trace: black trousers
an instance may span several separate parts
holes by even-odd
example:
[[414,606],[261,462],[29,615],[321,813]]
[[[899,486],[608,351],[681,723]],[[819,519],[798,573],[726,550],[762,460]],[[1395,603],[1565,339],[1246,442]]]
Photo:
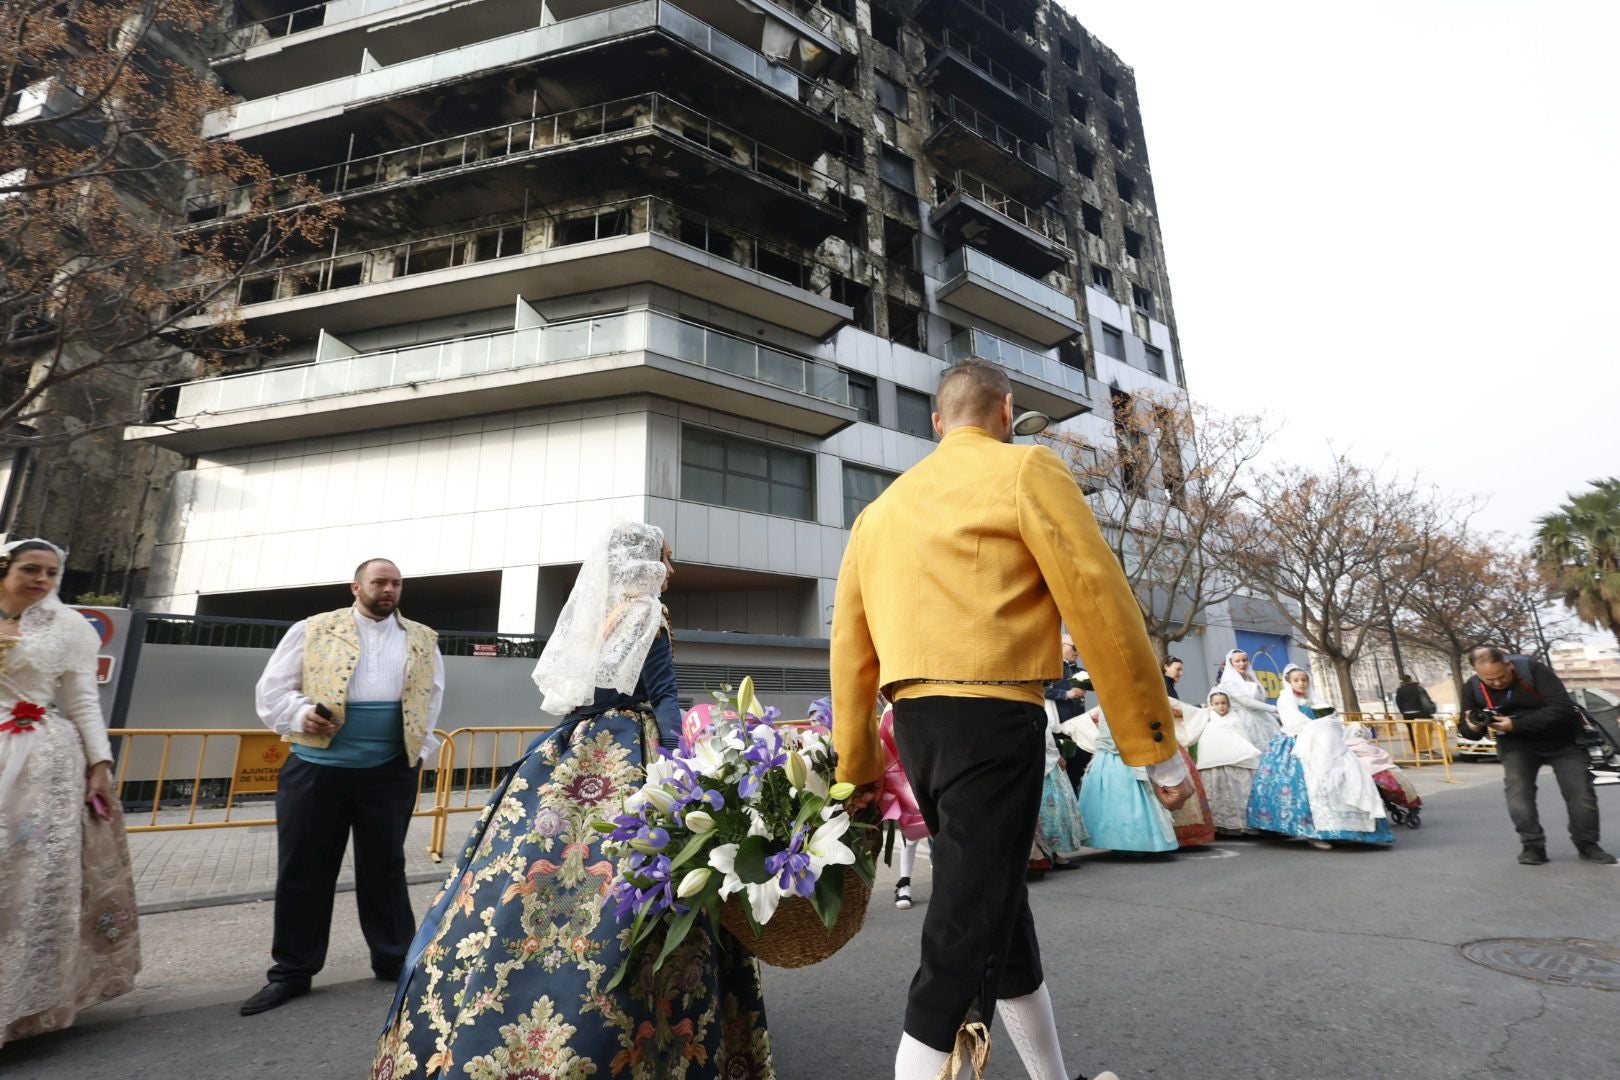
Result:
[[1020,997],[1038,990],[1044,978],[1024,877],[1038,821],[1043,777],[1046,717],[1042,706],[1008,701],[930,696],[896,702],[894,728],[901,761],[932,835],[933,889],[922,928],[921,962],[910,988],[904,1030],[919,1041],[945,1053],[953,1047],[958,1027],[972,1014],[990,1025],[996,1000]]
[[1539,820],[1537,801],[1537,781],[1540,768],[1545,764],[1551,768],[1567,807],[1571,840],[1581,849],[1598,846],[1600,837],[1598,805],[1586,750],[1574,744],[1548,749],[1517,743],[1509,744],[1498,740],[1499,757],[1503,768],[1505,793],[1509,813],[1523,845],[1545,846],[1546,837]]
[[326,962],[336,885],[351,830],[354,838],[354,861],[359,922],[375,969],[385,973],[401,965],[414,934],[415,920],[406,884],[404,842],[416,799],[417,769],[403,754],[385,765],[369,768],[341,768],[310,763],[293,754],[282,768],[276,799],[278,859],[270,981],[307,985]]

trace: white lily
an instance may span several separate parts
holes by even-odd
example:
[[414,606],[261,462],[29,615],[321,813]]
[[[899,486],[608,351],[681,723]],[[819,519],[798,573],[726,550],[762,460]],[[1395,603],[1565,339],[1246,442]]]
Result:
[[748,836],[770,836],[770,831],[762,815],[754,807],[746,805],[743,808],[750,821]]
[[714,817],[706,811],[700,810],[694,810],[686,813],[684,819],[685,826],[697,835],[706,834],[715,828],[716,823]]
[[786,756],[785,771],[791,786],[796,790],[804,789],[811,770],[805,757],[796,751],[789,751]]
[[725,747],[719,738],[705,737],[694,745],[689,761],[692,767],[701,775],[722,782],[730,781],[732,771],[729,767],[728,755]]
[[738,844],[718,845],[709,851],[709,866],[724,876],[718,895],[724,899],[737,892],[745,892],[756,921],[763,925],[773,916],[783,894],[776,876],[760,884],[745,884],[736,873],[734,864],[738,849]]
[[706,887],[714,872],[710,868],[700,867],[686,873],[677,890],[678,897],[682,899],[688,899],[696,895]]
[[805,853],[809,856],[811,872],[819,878],[824,868],[829,865],[849,865],[855,862],[855,852],[841,840],[852,822],[847,814],[839,814],[827,820],[812,833],[805,846]]
[[674,804],[675,797],[673,793],[664,787],[659,786],[655,787],[650,786],[643,788],[640,794],[646,802],[650,803],[662,814],[669,814]]

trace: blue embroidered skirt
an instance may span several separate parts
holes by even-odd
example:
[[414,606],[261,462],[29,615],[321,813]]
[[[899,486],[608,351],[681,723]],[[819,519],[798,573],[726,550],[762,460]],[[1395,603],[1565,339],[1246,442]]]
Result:
[[1356,842],[1367,844],[1393,844],[1394,836],[1387,818],[1377,818],[1372,831],[1318,830],[1314,824],[1303,765],[1293,753],[1295,738],[1280,733],[1271,740],[1255,771],[1247,811],[1247,824],[1251,828],[1307,839]]
[[1044,777],[1039,819],[1039,833],[1050,849],[1060,855],[1069,855],[1086,845],[1086,836],[1075,791],[1061,763],[1046,773]]
[[647,950],[648,963],[609,993],[601,990],[620,966],[629,925],[621,927],[603,901],[615,867],[589,822],[621,813],[624,801],[642,782],[646,748],[658,745],[651,711],[615,710],[567,723],[531,747],[498,787],[414,941],[373,1067],[373,1079],[468,1077],[478,1080],[514,1077],[756,1078],[774,1076],[757,963],[738,943],[700,920],[656,974],[648,970],[658,948]]

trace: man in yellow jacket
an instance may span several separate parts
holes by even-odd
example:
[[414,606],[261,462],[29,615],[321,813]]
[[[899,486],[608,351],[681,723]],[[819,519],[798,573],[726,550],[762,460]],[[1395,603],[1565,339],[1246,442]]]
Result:
[[873,714],[879,689],[894,703],[896,739],[905,770],[933,836],[934,887],[923,929],[921,965],[911,985],[895,1080],[931,1080],[942,1067],[965,1020],[988,1022],[994,1000],[1032,1077],[1065,1077],[1023,877],[1037,823],[1044,763],[1043,684],[1061,674],[1060,620],[1076,639],[1124,761],[1148,769],[1166,807],[1179,808],[1193,790],[1179,756],[1161,670],[1130,588],[1067,467],[1049,448],[1011,445],[1012,395],[1005,374],[994,364],[968,359],[941,375],[933,421],[941,445],[898,479],[854,522],[836,589],[831,650],[838,779],[865,787],[880,779],[884,765]]

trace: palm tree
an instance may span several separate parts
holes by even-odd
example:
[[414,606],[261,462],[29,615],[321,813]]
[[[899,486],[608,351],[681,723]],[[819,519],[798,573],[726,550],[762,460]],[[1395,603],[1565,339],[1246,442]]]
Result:
[[1539,566],[1567,606],[1582,620],[1607,628],[1620,643],[1620,478],[1615,477],[1594,481],[1591,490],[1571,496],[1558,511],[1540,518],[1534,553]]

